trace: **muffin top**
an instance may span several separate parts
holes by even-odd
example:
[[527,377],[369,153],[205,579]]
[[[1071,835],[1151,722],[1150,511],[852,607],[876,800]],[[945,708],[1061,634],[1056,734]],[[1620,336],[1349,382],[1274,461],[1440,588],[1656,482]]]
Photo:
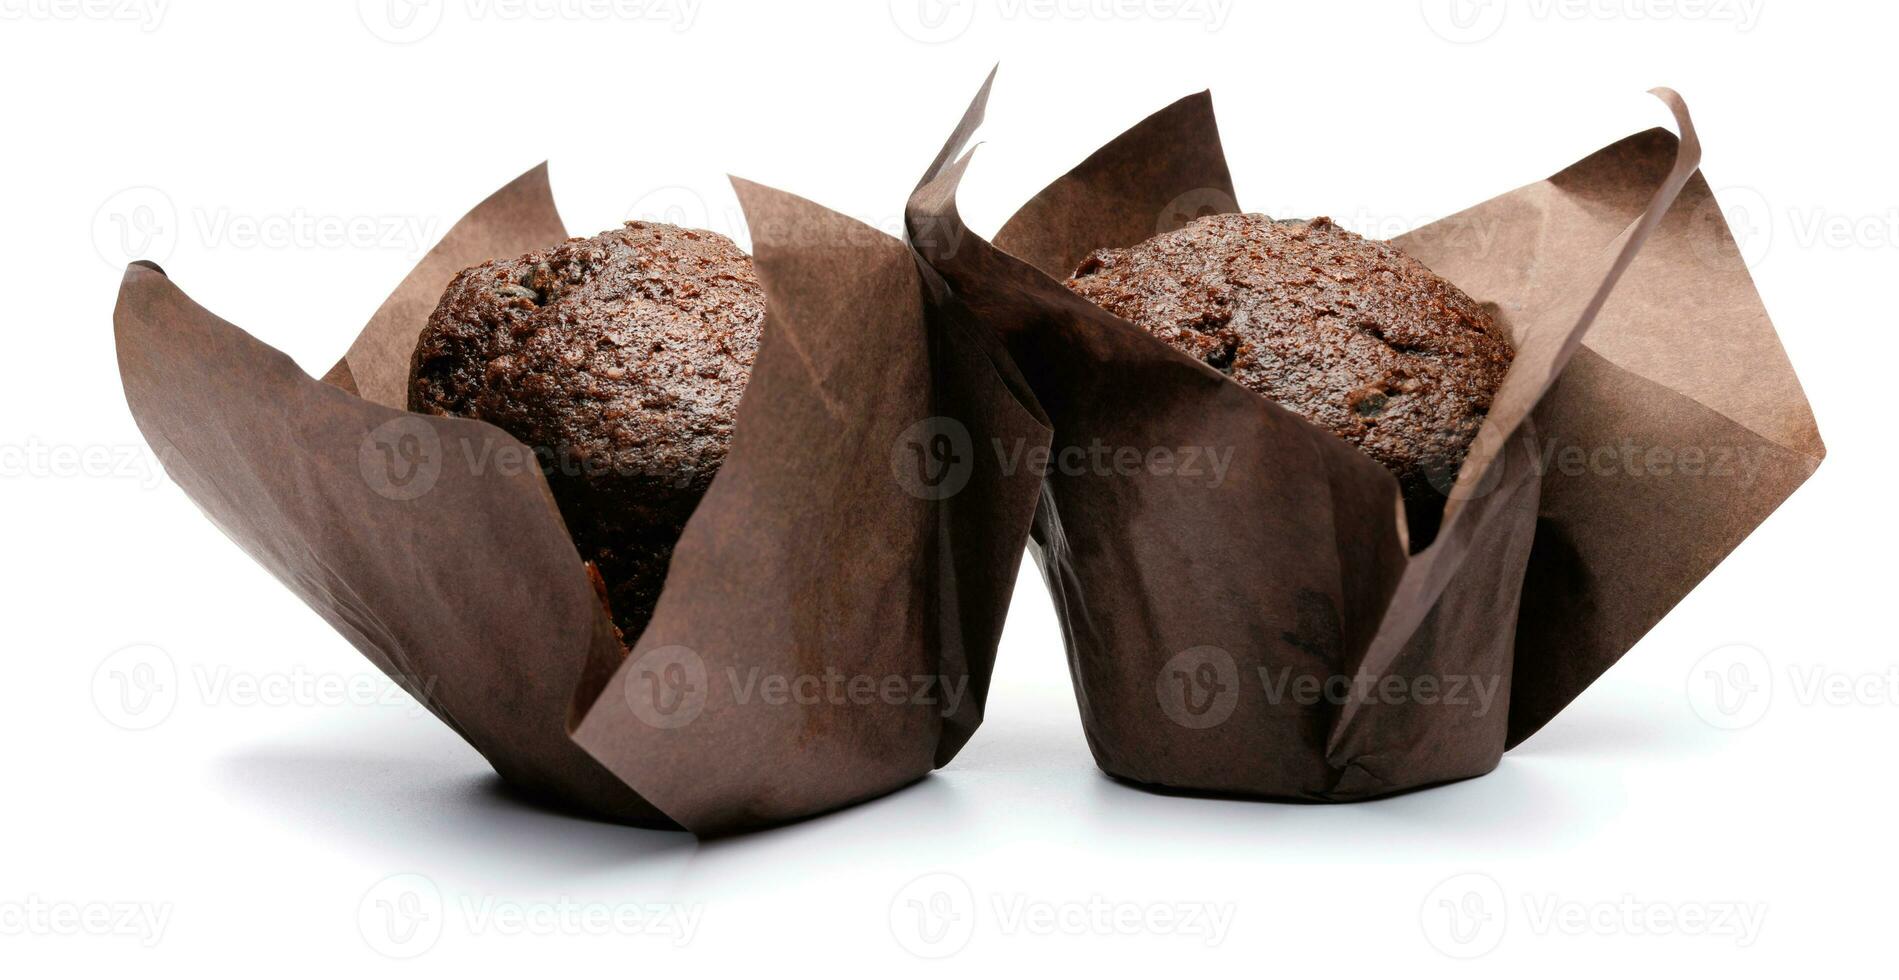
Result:
[[654,482],[704,486],[722,461],[760,338],[766,303],[750,258],[723,235],[657,223],[629,222],[623,227],[514,259],[487,262],[457,274],[423,331],[412,362],[410,408],[415,411],[470,417],[493,422],[548,457],[556,475],[587,475],[634,483]]
[[1277,221],[1260,214],[1210,215],[1129,248],[1097,250],[1084,260],[1066,285],[1080,295],[1355,445],[1392,471],[1409,499],[1438,497],[1456,475],[1514,355],[1509,342],[1489,312],[1460,290],[1390,244],[1364,239],[1326,219]]
[[457,274],[429,319],[412,358],[408,404],[412,411],[480,419],[495,424],[536,451],[578,552],[603,578],[618,627],[635,636],[654,610],[677,538],[727,455],[736,415],[761,338],[766,302],[750,258],[722,235],[656,223],[628,222],[624,227],[512,259],[486,262]]

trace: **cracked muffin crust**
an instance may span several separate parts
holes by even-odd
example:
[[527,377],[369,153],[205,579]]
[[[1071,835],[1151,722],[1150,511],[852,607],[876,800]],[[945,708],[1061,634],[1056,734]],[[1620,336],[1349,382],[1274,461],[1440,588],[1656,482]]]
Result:
[[657,223],[629,222],[623,227],[514,259],[489,261],[456,275],[422,331],[410,366],[409,410],[492,422],[535,450],[580,556],[596,566],[605,584],[617,627],[635,637],[652,615],[675,543],[727,453],[738,403],[748,382],[765,315],[765,298],[749,257],[723,235]]
[[1391,245],[1364,239],[1325,219],[1275,221],[1260,214],[1210,215],[1130,248],[1098,250],[1083,261],[1067,284],[1072,291],[1364,450],[1396,476],[1408,502],[1437,502],[1455,476],[1515,353],[1491,314],[1467,295]]

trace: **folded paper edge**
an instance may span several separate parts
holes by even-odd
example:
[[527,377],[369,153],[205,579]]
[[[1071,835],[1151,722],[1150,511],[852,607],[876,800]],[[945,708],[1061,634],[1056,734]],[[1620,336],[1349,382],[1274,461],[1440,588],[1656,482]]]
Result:
[[[1671,89],[1659,88],[1650,91],[1670,109],[1681,131],[1671,169],[1654,190],[1644,210],[1610,245],[1616,253],[1570,324],[1563,326],[1562,341],[1543,376],[1534,378],[1527,394],[1517,394],[1517,418],[1489,417],[1449,493],[1442,525],[1435,540],[1410,560],[1371,645],[1356,671],[1358,677],[1386,676],[1412,636],[1458,574],[1481,527],[1501,501],[1487,489],[1504,478],[1503,469],[1509,466],[1509,449],[1531,425],[1530,418],[1573,355],[1622,276],[1700,164],[1700,144],[1684,100]],[[1360,720],[1371,710],[1356,700],[1345,705],[1333,722],[1327,741],[1327,755],[1339,753],[1368,722]]]
[[[184,465],[183,457],[154,442],[154,434],[134,397],[130,376],[124,373],[123,361],[137,329],[126,311],[127,302],[146,290],[161,289],[175,302],[255,348],[287,383],[304,387],[312,397],[338,402],[354,402],[397,417],[408,413],[376,404],[309,375],[291,357],[208,309],[188,295],[156,263],[140,262],[128,266],[120,287],[118,307],[114,312],[115,347],[121,360],[121,378],[130,411],[141,432],[170,471],[173,465]],[[546,797],[554,808],[586,812],[595,818],[657,828],[654,816],[669,820],[632,788],[601,768],[590,777],[578,772],[537,786],[509,780],[527,794]],[[516,768],[511,760],[499,762],[469,737],[470,727],[457,719],[454,711],[429,686],[412,684],[412,672],[391,659],[384,645],[362,630],[344,628],[337,620],[349,617],[315,608],[312,600],[297,595],[375,667],[388,676],[480,754],[500,774]],[[243,539],[211,520],[275,579],[280,575],[254,554]],[[538,498],[551,512],[554,527],[563,527],[540,475],[528,474],[541,486]],[[506,440],[513,441],[506,433],[478,420],[461,419],[456,424],[492,430]],[[541,719],[550,726],[559,726],[561,718]],[[558,787],[562,781],[573,795],[564,795]],[[604,780],[620,787],[612,790]]]

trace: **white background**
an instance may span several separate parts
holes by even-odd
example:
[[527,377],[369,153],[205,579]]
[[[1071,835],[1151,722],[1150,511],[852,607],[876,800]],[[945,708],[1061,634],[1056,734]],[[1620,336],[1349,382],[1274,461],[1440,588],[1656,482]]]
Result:
[[[8,98],[0,266],[7,271],[0,450],[6,627],[0,709],[8,794],[0,824],[0,969],[13,976],[415,972],[851,975],[887,970],[1170,975],[1213,967],[1253,975],[1423,973],[1788,975],[1890,970],[1894,860],[1891,449],[1896,211],[1891,5],[1647,0],[1276,5],[878,0],[825,11],[723,0],[629,8],[439,0],[392,20],[383,0],[325,4],[0,0],[0,79]],[[1091,765],[1040,578],[1026,565],[1002,648],[987,723],[949,768],[892,797],[805,824],[718,843],[568,819],[518,804],[455,735],[386,685],[345,642],[217,533],[155,468],[125,410],[114,366],[109,315],[126,252],[154,256],[199,301],[320,373],[433,240],[487,192],[546,158],[568,227],[584,234],[657,209],[743,237],[726,172],[785,188],[894,231],[904,197],[992,63],[1003,66],[963,205],[977,231],[990,232],[1029,194],[1145,113],[1210,86],[1244,205],[1289,216],[1328,213],[1365,234],[1391,235],[1552,172],[1610,141],[1668,118],[1642,91],[1666,83],[1687,95],[1705,140],[1705,170],[1728,209],[1832,453],[1819,473],[1599,684],[1488,777],[1383,802],[1328,808],[1160,797],[1112,783]],[[1744,728],[1725,728],[1697,684],[1736,657],[1753,668]],[[128,712],[125,692],[156,678],[159,700]],[[1812,695],[1816,679],[1852,688],[1840,699]]]

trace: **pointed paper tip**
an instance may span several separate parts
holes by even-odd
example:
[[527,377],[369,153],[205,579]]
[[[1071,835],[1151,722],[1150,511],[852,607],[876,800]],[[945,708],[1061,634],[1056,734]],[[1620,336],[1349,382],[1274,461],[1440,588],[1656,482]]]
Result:
[[1684,158],[1691,161],[1698,166],[1700,151],[1698,136],[1690,113],[1684,98],[1674,89],[1664,86],[1657,86],[1647,91],[1667,106],[1676,124],[1678,135],[1684,148]]

